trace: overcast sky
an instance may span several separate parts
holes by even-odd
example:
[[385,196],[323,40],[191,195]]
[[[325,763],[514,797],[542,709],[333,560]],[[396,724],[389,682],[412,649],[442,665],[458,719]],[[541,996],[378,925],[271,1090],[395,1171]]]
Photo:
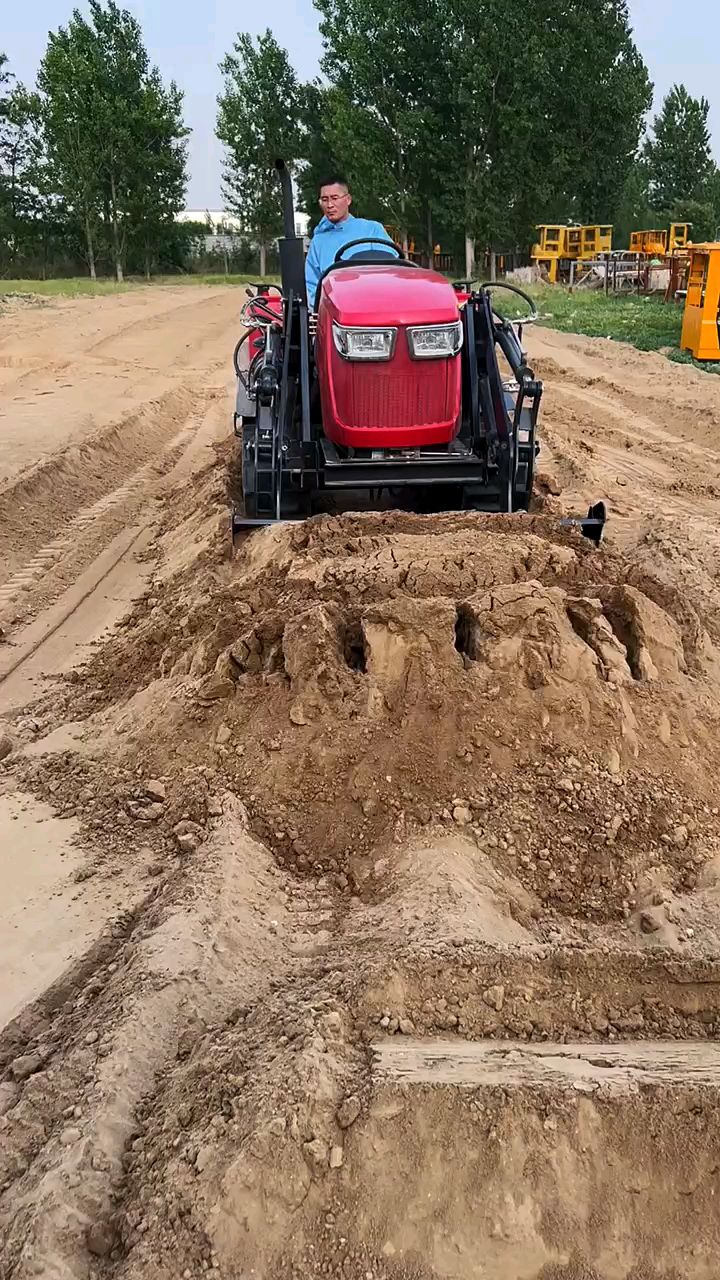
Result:
[[[150,56],[166,78],[174,78],[185,92],[186,120],[193,131],[190,152],[191,181],[188,196],[189,208],[222,208],[220,189],[221,151],[213,135],[219,81],[218,63],[231,46],[238,29],[257,33],[270,24],[280,42],[288,48],[299,77],[310,78],[318,69],[320,43],[312,0],[277,0],[273,7],[233,0],[123,0],[141,22]],[[643,0],[629,0],[636,40],[655,84],[656,106],[673,83],[681,80],[695,96],[705,95],[710,101],[715,154],[720,162],[720,90],[717,86],[720,43],[720,5],[717,0]],[[3,11],[0,27],[0,49],[7,54],[17,78],[31,84],[46,43],[48,31],[67,21],[74,0],[1,0]],[[81,11],[86,8],[85,0],[78,0]]]

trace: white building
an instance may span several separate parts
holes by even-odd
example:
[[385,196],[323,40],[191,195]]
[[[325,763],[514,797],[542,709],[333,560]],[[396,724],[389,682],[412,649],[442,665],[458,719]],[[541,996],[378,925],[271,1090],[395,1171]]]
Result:
[[[189,209],[176,214],[177,222],[196,222],[211,225],[212,230],[209,234],[215,235],[229,234],[242,234],[241,224],[237,216],[226,211]],[[295,218],[295,233],[300,236],[307,236],[309,220],[308,215],[296,211]]]

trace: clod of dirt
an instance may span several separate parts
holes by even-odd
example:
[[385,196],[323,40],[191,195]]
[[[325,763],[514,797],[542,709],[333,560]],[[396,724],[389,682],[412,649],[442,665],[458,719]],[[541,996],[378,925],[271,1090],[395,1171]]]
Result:
[[11,1062],[10,1067],[14,1080],[20,1082],[24,1081],[37,1072],[42,1068],[45,1059],[43,1054],[39,1052],[33,1052],[17,1057]]

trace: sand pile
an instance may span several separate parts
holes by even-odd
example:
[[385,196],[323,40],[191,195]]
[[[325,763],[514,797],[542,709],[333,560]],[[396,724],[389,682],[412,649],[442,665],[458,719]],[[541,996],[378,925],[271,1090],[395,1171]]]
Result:
[[82,812],[99,836],[130,825],[144,846],[192,855],[200,848],[217,791],[229,788],[248,809],[254,829],[286,867],[303,874],[329,873],[335,889],[362,897],[379,891],[384,850],[437,823],[464,831],[502,874],[516,879],[545,908],[590,921],[619,919],[630,912],[641,880],[651,875],[667,892],[692,890],[702,867],[717,855],[718,661],[712,640],[695,612],[671,591],[543,518],[516,522],[470,515],[430,518],[395,514],[327,518],[254,535],[232,563],[204,556],[152,591],[62,698],[62,716],[73,719],[94,713],[90,755],[59,759],[56,778],[43,761],[35,784],[56,787],[65,812]]

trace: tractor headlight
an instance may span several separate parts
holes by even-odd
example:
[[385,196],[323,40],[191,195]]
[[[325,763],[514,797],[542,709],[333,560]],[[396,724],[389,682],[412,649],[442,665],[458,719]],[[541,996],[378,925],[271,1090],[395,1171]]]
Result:
[[408,328],[407,333],[410,353],[413,358],[420,359],[451,357],[456,355],[461,349],[463,341],[462,321],[458,321],[450,324]]
[[335,346],[340,355],[347,360],[362,361],[385,361],[391,359],[394,351],[397,333],[396,328],[345,328],[333,322],[332,330]]

